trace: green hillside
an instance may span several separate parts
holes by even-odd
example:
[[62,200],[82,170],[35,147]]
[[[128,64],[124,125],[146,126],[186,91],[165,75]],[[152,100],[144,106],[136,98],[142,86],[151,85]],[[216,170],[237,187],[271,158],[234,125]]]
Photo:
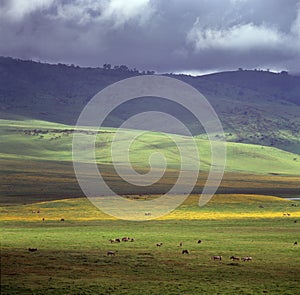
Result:
[[[51,123],[43,121],[22,121],[0,120],[1,136],[1,151],[2,159],[29,159],[59,161],[72,161],[72,134],[74,130],[73,126]],[[241,172],[259,174],[265,174],[272,173],[290,175],[300,175],[300,159],[299,155],[294,154],[280,150],[276,148],[255,145],[227,142],[227,157],[226,172]],[[168,134],[148,131],[145,131],[135,139],[130,147],[130,161],[137,167],[149,167],[149,158],[153,152],[158,152],[163,154],[166,158],[169,168],[176,169],[180,168],[180,159],[179,152],[173,141],[169,138]],[[96,149],[96,159],[99,164],[112,164],[111,143],[117,130],[113,128],[102,128],[97,136]],[[195,139],[199,149],[201,166],[200,170],[208,171],[210,164],[210,146],[208,140]],[[195,161],[195,156],[189,152],[191,144],[187,137],[178,135],[172,135],[172,137],[176,137],[179,143],[185,146],[188,156],[186,160],[189,164],[191,169],[199,169],[198,165]],[[128,140],[140,133],[140,131],[134,130],[121,130],[121,137],[122,141],[118,143],[119,146],[128,145]],[[117,155],[114,161],[120,165],[124,164],[122,155]],[[151,163],[157,168],[163,167],[160,161]],[[85,136],[92,136],[83,132],[82,136],[84,145],[84,140]],[[88,129],[81,129],[87,133]]]
[[[226,72],[210,75],[194,77],[186,75],[167,74],[173,78],[178,79],[191,85],[204,94],[216,111],[221,121],[228,141],[270,146],[300,154],[300,87],[300,78],[286,73],[273,73],[265,71],[244,70],[240,71]],[[28,118],[62,123],[70,125],[75,124],[80,113],[89,100],[98,92],[107,86],[126,78],[147,74],[136,70],[131,70],[124,66],[109,69],[101,68],[83,68],[61,64],[53,65],[0,57],[0,118],[5,119]],[[127,102],[114,110],[106,121],[104,126],[117,127],[131,116],[138,113],[149,111],[159,111],[166,112],[177,118],[190,128],[191,132],[195,135],[203,135],[203,129],[190,112],[175,104],[166,101],[160,98],[139,98]],[[168,125],[162,120],[156,124],[168,128],[165,132],[172,132],[172,126]]]
[[[83,196],[74,173],[72,158],[72,142],[74,126],[31,120],[0,120],[1,180],[1,203],[22,203],[56,199],[58,198]],[[300,162],[299,155],[286,152],[276,148],[255,145],[227,142],[227,157],[226,170],[218,193],[249,193],[281,195],[285,196],[299,194],[300,172]],[[180,160],[178,149],[167,133],[149,132],[140,133],[136,130],[120,130],[121,138],[118,143],[120,149],[114,158],[114,164],[122,168],[125,164],[122,146],[127,146],[129,137],[137,136],[131,145],[129,155],[132,166],[140,173],[146,173],[150,170],[149,158],[152,168],[160,170],[165,166],[159,158],[152,157],[152,153],[160,153],[166,158],[167,168],[162,179],[150,187],[138,187],[130,185],[117,174],[112,163],[111,142],[117,132],[115,128],[102,128],[97,136],[96,147],[96,156],[98,167],[105,181],[113,185],[115,191],[121,194],[158,194],[169,190],[177,179]],[[197,183],[194,189],[194,193],[200,192],[206,181],[211,159],[209,141],[197,138],[196,142],[199,149],[200,159],[200,171]],[[199,171],[199,163],[192,152],[190,138],[179,135],[172,135],[179,143],[183,145],[186,152],[184,159],[187,164],[186,184],[190,182],[189,171]],[[82,143],[84,146],[85,139],[94,133],[95,129],[83,128],[77,131],[82,138]]]

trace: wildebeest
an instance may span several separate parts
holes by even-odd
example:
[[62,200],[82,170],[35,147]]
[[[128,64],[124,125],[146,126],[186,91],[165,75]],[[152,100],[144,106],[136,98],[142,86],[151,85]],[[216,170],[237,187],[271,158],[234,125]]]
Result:
[[152,215],[151,212],[147,212],[146,211],[145,216],[151,216]]
[[109,239],[109,242],[112,243],[120,243],[121,242],[119,238],[115,238],[117,239]]
[[42,218],[43,223],[45,220],[45,218]]
[[157,247],[160,247],[164,244],[161,242],[156,244]]
[[252,261],[252,257],[248,256],[244,257],[243,256],[242,261]]
[[296,240],[294,243],[294,246],[299,244],[298,243]]
[[182,250],[182,254],[189,254],[189,251],[185,249],[186,250]]
[[197,244],[198,242],[198,244],[202,243],[202,240],[198,240]]
[[107,251],[107,256],[115,256],[115,254],[119,251]]
[[234,261],[235,260],[239,261],[241,259],[239,257],[235,256],[231,256],[230,259],[232,259]]
[[35,248],[28,248],[28,251],[31,252],[35,252],[39,249]]
[[133,237],[132,239],[131,237],[130,242],[134,242],[135,241]]
[[66,220],[63,218],[61,218],[60,221],[63,222]]
[[216,256],[212,256],[212,260],[215,260],[213,261],[217,260],[221,261],[222,260],[222,256],[217,256],[219,255]]
[[179,245],[179,247],[182,247],[183,246],[183,242],[180,242]]
[[126,242],[130,240],[130,238],[128,237],[124,237],[123,236],[122,241]]

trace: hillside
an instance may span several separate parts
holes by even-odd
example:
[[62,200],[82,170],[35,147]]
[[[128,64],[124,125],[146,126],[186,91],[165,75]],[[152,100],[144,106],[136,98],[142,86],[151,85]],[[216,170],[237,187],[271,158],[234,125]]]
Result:
[[[70,197],[83,196],[77,182],[72,165],[72,137],[74,130],[73,126],[42,121],[0,120],[0,134],[2,139],[0,144],[1,156],[1,202],[8,203],[54,199],[68,196]],[[300,159],[298,155],[272,147],[265,147],[256,145],[227,142],[227,156],[226,171],[219,192],[249,193],[264,193],[278,195],[291,195],[299,194]],[[112,165],[111,141],[117,129],[111,128],[102,128],[98,135],[96,145],[96,158],[99,169],[107,182],[112,184],[115,190],[122,194],[159,193],[167,191],[179,175],[180,161],[178,150],[167,134],[155,132],[147,132],[137,137],[130,147],[130,159],[133,167],[141,173],[146,173],[149,169],[149,158],[153,152],[163,153],[167,162],[167,170],[160,181],[151,186],[145,187],[138,187],[130,185],[117,175]],[[206,180],[211,160],[209,142],[202,139],[196,139],[200,155],[200,172],[194,192],[200,192]],[[199,164],[195,160],[192,153],[185,157],[188,171],[199,170]],[[138,132],[137,130],[124,130],[122,132],[122,141],[118,142],[118,146],[124,146],[127,142],[127,138]],[[190,149],[189,142],[185,136],[176,135],[178,142],[184,143],[186,151]],[[114,158],[114,163],[121,167],[126,163],[121,154]],[[163,168],[161,161],[151,161],[152,167],[159,170]],[[81,130],[83,138],[90,134],[86,128]],[[190,181],[188,172],[186,178],[186,182]]]
[[[279,74],[263,71],[240,70],[240,71],[220,73],[196,77],[181,75],[167,74],[188,83],[196,88],[205,95],[217,112],[223,125],[227,141],[258,144],[277,147],[289,151],[300,154],[300,77],[294,77],[284,72]],[[83,107],[99,91],[110,84],[122,79],[148,73],[141,73],[136,70],[131,70],[124,66],[113,68],[82,68],[75,66],[45,64],[31,61],[24,61],[0,57],[0,117],[9,119],[29,118],[73,125],[75,123]],[[106,121],[106,126],[117,127],[130,116],[139,112],[153,110],[166,111],[172,115],[177,117],[189,127],[194,135],[204,138],[203,129],[195,119],[190,112],[161,98],[139,98],[124,104],[115,110]],[[157,122],[157,126],[163,126],[164,122]],[[168,132],[172,132],[172,126],[170,126]]]

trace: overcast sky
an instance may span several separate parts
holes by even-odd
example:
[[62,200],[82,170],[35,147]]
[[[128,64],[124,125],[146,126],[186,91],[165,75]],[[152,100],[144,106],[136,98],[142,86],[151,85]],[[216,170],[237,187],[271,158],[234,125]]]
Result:
[[300,1],[290,0],[92,0],[0,0],[0,55],[51,62],[71,63],[82,66],[101,66],[105,63],[116,65],[124,64],[132,68],[154,70],[158,72],[209,72],[241,68],[269,68],[273,70],[288,70],[292,72],[300,72]]

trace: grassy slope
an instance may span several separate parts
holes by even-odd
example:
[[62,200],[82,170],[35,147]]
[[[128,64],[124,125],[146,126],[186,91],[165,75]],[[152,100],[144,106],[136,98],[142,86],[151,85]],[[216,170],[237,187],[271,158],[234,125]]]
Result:
[[[195,206],[196,197],[191,197],[174,213],[161,220],[145,222],[131,222],[110,220],[86,201],[81,199],[39,203],[34,205],[1,207],[1,216],[2,240],[1,247],[2,265],[1,272],[2,294],[166,294],[289,294],[297,294],[299,287],[299,246],[293,246],[294,241],[299,240],[300,211],[298,207],[291,206],[292,202],[271,197],[236,195],[218,195],[207,206],[200,208]],[[125,236],[134,237],[134,243],[109,244],[108,239]],[[253,262],[232,262],[228,259],[232,255],[244,256],[249,255],[253,257]],[[222,263],[214,262],[209,258],[213,255],[223,255]],[[119,250],[116,257],[106,257],[107,250]],[[183,241],[183,248],[190,251],[190,255],[182,255],[179,241]],[[31,253],[27,252],[27,247],[37,247],[39,252]],[[159,241],[164,243],[160,249],[155,246]],[[290,217],[283,216],[281,212],[290,212]],[[59,222],[61,217],[67,218],[65,222]],[[40,213],[31,213],[39,208]],[[45,222],[40,221],[42,217],[46,217]],[[201,245],[197,244],[198,239],[202,240]],[[248,216],[242,216],[246,211]]]
[[[74,127],[60,124],[49,123],[44,121],[14,121],[0,120],[1,144],[1,148],[2,158],[13,158],[26,159],[72,161],[72,134],[65,132],[59,132],[62,130],[73,130]],[[260,174],[273,173],[295,175],[300,175],[300,159],[298,155],[283,151],[275,148],[246,144],[242,144],[227,142],[227,162],[226,171],[231,172],[244,172]],[[131,158],[132,162],[141,167],[148,167],[148,156],[154,152],[163,152],[171,168],[178,168],[180,164],[178,151],[173,142],[169,139],[167,134],[152,132],[146,132],[135,140],[131,146]],[[109,128],[104,128],[98,137],[98,142],[96,152],[96,157],[99,163],[107,163],[111,164],[110,143],[114,135],[115,129]],[[201,163],[201,170],[206,170],[209,168],[210,156],[209,144],[206,140],[196,139],[199,148]],[[120,142],[120,146],[128,142],[127,138],[139,133],[135,130],[122,130],[124,142]],[[35,135],[28,135],[24,134],[24,130],[33,130],[38,129]],[[190,154],[188,161],[193,169],[194,167],[195,158]],[[187,137],[181,136],[176,136],[181,143],[186,143]],[[49,130],[47,134],[40,133],[43,130]],[[189,150],[189,143],[184,147]],[[82,135],[83,140],[88,135]],[[119,158],[117,156],[116,160],[120,164]],[[160,163],[153,163],[159,167]]]
[[[169,75],[172,77],[189,83],[206,96],[215,109],[222,122],[228,141],[243,142],[276,147],[300,154],[300,131],[299,77],[260,71],[234,71],[196,77],[181,75]],[[69,124],[74,124],[87,101],[103,88],[125,78],[139,75],[133,71],[106,70],[102,69],[82,68],[63,65],[50,65],[28,61],[23,61],[0,57],[0,117],[5,118],[11,118],[19,116]],[[119,109],[110,119],[107,126],[118,126],[126,118],[126,114],[139,113],[149,108],[174,113],[180,116],[195,134],[202,134],[201,129],[191,114],[185,113],[173,106],[164,108],[163,103],[153,99],[146,104],[145,101],[131,102]],[[160,126],[165,126],[164,122],[158,122]]]
[[[0,120],[1,141],[0,145],[1,155],[1,203],[13,203],[39,201],[56,198],[76,196],[83,196],[75,178],[72,165],[72,133],[73,127],[65,125],[51,123],[43,121],[16,121]],[[228,142],[227,147],[227,160],[226,173],[222,183],[222,187],[235,190],[239,193],[239,188],[244,189],[248,192],[275,194],[279,188],[290,189],[290,188],[299,189],[299,181],[300,161],[299,156],[274,148]],[[148,190],[149,193],[158,193],[165,190],[170,182],[177,177],[176,170],[179,164],[179,158],[177,149],[166,134],[147,132],[135,140],[131,147],[130,159],[135,167],[142,172],[146,172],[149,167],[148,160],[152,152],[162,152],[167,159],[168,167],[168,172],[157,186]],[[98,139],[96,156],[101,170],[107,181],[117,184],[118,192],[124,194],[145,193],[127,185],[120,180],[111,166],[110,142],[114,135],[115,129],[106,128],[99,134]],[[210,159],[208,141],[197,139],[200,152],[201,164],[201,171],[197,187],[201,188],[205,181]],[[192,154],[189,152],[187,159],[191,170],[198,167]],[[135,135],[139,131],[131,130],[122,130],[124,137],[122,144],[126,142],[127,135]],[[177,139],[189,148],[185,137],[177,135]],[[122,159],[118,157],[118,164],[122,166]],[[161,168],[160,162],[152,163]],[[270,191],[264,192],[260,190],[266,188]],[[26,200],[22,197],[26,196]]]

